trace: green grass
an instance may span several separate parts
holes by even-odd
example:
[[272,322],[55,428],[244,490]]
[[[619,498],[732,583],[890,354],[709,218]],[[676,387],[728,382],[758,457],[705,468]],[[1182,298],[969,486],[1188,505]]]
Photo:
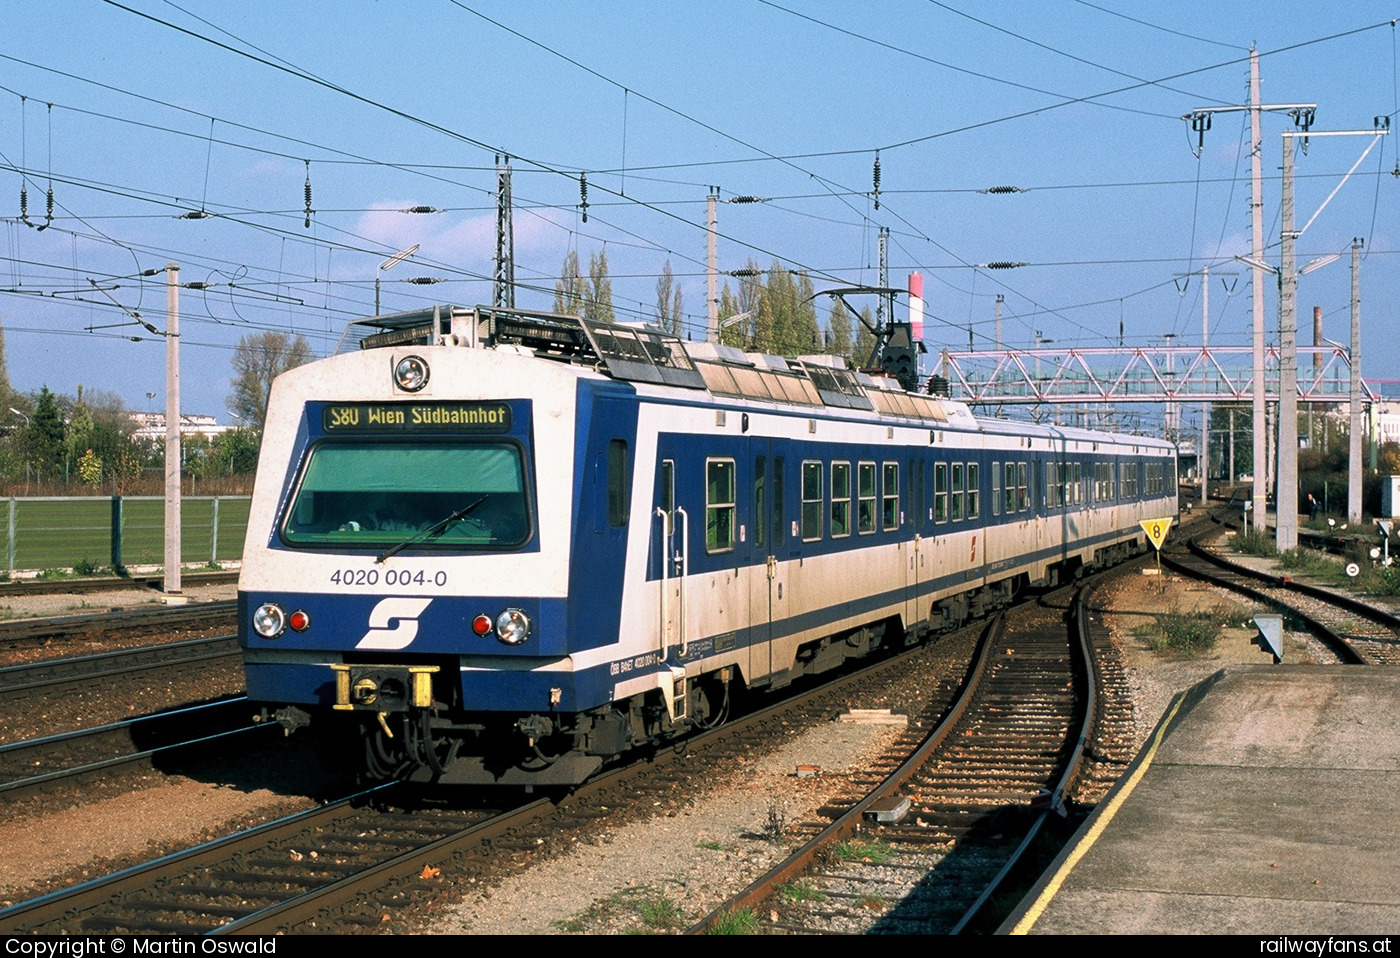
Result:
[[777,886],[777,891],[783,900],[790,903],[806,901],[825,901],[827,896],[808,880],[804,879]]
[[852,840],[840,843],[833,850],[832,854],[838,861],[862,861],[878,865],[887,863],[893,857],[893,850],[883,842],[875,841],[868,842]]
[[1252,528],[1247,530],[1236,533],[1231,541],[1232,547],[1236,553],[1265,557],[1272,557],[1278,554],[1274,539],[1265,531]]
[[[1279,553],[1277,556],[1279,567],[1289,572],[1313,574],[1331,577],[1342,569],[1337,562],[1314,550],[1299,547]],[[1346,573],[1342,572],[1344,579]]]
[[1393,565],[1389,567],[1379,566],[1363,566],[1361,575],[1357,577],[1356,586],[1366,592],[1377,595],[1394,596],[1400,595],[1400,567]]
[[709,935],[752,935],[758,930],[758,917],[752,908],[744,908],[727,913],[705,932]]
[[722,851],[724,847],[723,844],[717,841],[705,841],[697,844],[697,848],[705,850],[716,851]]
[[556,921],[555,926],[564,933],[577,934],[600,932],[631,934],[647,934],[678,931],[687,926],[687,920],[679,906],[669,899],[662,890],[649,886],[640,886],[622,890],[590,905],[587,909],[567,919]]
[[1179,653],[1188,657],[1193,657],[1214,647],[1223,626],[1230,617],[1229,609],[1218,607],[1207,611],[1187,612],[1169,612],[1158,615],[1155,621],[1134,630],[1134,634],[1153,650]]

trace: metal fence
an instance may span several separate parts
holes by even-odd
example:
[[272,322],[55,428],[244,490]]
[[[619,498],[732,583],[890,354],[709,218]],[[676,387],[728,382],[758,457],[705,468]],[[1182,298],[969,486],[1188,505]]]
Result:
[[[107,497],[35,497],[0,499],[0,519],[7,531],[6,568],[11,574],[18,570],[68,569],[80,565],[118,567],[164,564],[164,499],[160,497]],[[240,559],[251,499],[247,496],[190,497],[182,497],[181,522],[181,564],[229,561]]]

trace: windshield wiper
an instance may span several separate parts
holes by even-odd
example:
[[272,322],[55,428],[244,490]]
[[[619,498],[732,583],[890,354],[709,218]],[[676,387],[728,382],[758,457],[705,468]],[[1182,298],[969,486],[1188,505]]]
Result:
[[430,526],[418,532],[382,553],[375,559],[376,565],[383,562],[419,540],[441,534],[450,524],[463,518],[488,498],[486,494],[479,498],[465,507],[454,512]]

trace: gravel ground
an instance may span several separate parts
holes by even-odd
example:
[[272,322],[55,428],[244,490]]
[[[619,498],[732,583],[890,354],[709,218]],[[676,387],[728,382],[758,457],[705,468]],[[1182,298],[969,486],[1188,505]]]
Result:
[[[886,746],[896,729],[834,722],[794,738],[774,754],[735,768],[683,808],[664,810],[648,822],[603,830],[596,838],[580,838],[576,848],[475,893],[419,931],[440,933],[507,934],[670,932],[680,930],[760,874],[785,851],[785,843],[774,838],[784,825],[814,818],[816,808],[839,788],[842,771]],[[244,821],[284,811],[294,799],[280,789],[234,790],[206,781],[154,778],[151,788],[74,808],[1,822],[0,894],[57,876],[76,881],[86,870],[100,875],[103,862],[199,840],[217,829],[215,823]],[[1247,621],[1246,608],[1231,596],[1195,582],[1133,574],[1104,592],[1099,602],[1116,610],[1106,616],[1117,634],[1137,699],[1139,739],[1145,739],[1174,695],[1232,662],[1269,662],[1244,628],[1227,628],[1214,650],[1191,658],[1153,651],[1133,632],[1159,612],[1192,608],[1217,611],[1223,620]],[[1329,660],[1320,646],[1308,637],[1289,633],[1284,665]],[[799,763],[822,766],[823,776],[798,780],[793,773]]]
[[[157,605],[162,602],[163,594],[149,588],[139,587],[107,592],[81,593],[55,593],[43,595],[7,597],[0,601],[0,620],[23,618],[41,618],[99,613],[110,610]],[[181,594],[189,605],[200,602],[232,599],[236,597],[236,587],[232,584],[219,585],[200,585],[184,589]]]

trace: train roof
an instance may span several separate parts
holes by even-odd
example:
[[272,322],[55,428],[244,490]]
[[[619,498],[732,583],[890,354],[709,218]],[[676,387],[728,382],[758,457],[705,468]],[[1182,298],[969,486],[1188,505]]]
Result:
[[[469,347],[519,346],[529,349],[537,358],[581,366],[617,380],[706,391],[715,396],[760,400],[793,405],[867,411],[893,417],[995,434],[1038,435],[1048,439],[1091,442],[1103,440],[1104,434],[1081,429],[975,417],[964,403],[943,396],[905,392],[893,378],[848,369],[843,358],[826,355],[787,357],[751,352],[715,343],[686,341],[657,327],[598,322],[577,316],[484,306],[465,307],[444,304],[417,310],[362,318],[349,323],[335,352],[417,345],[455,345]],[[1171,444],[1151,437],[1131,437],[1134,444],[1171,448]]]

